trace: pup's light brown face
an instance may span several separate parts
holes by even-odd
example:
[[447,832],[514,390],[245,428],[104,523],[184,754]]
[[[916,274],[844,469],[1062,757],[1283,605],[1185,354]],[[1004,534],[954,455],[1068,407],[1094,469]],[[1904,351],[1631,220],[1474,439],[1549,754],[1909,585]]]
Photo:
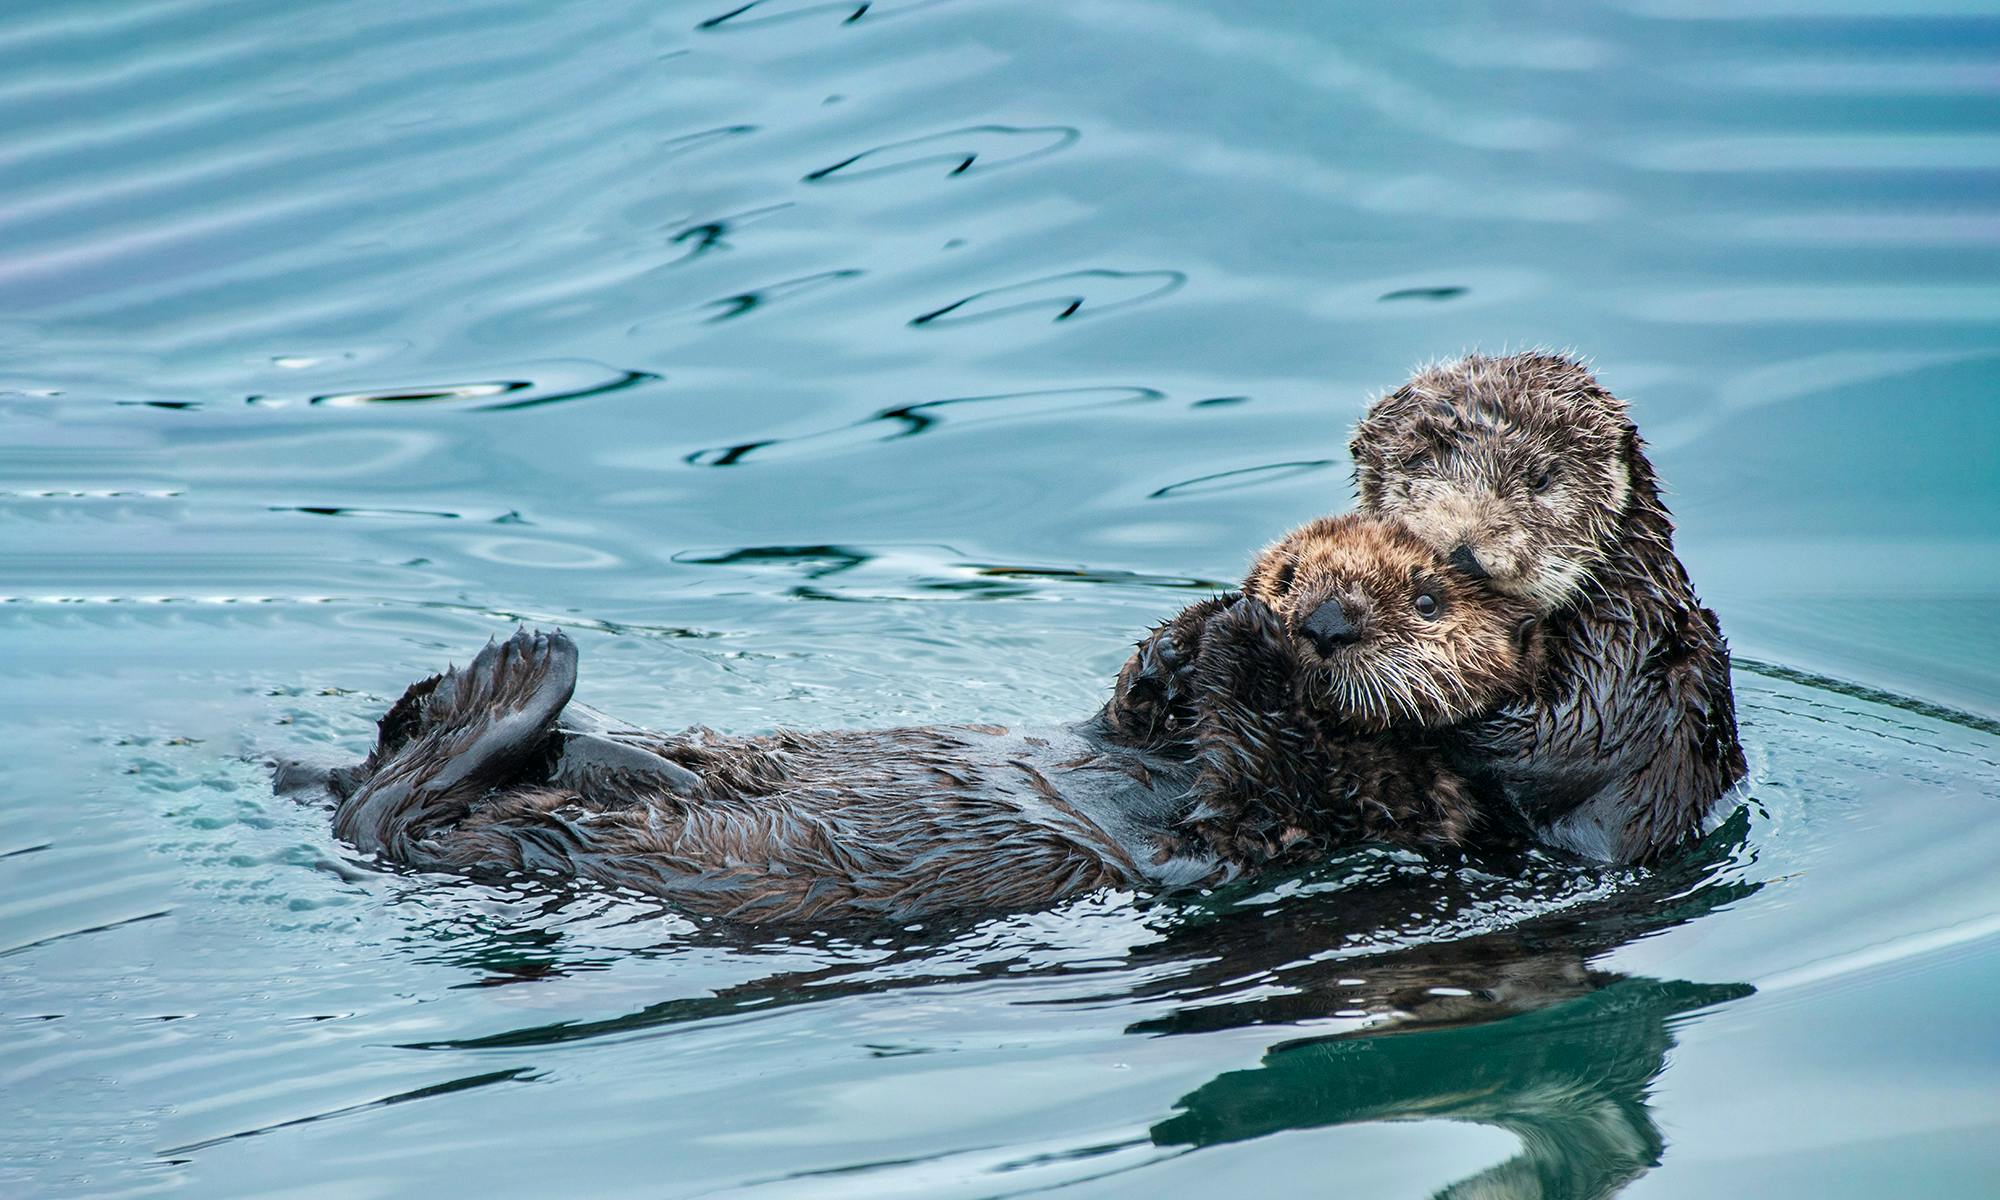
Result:
[[1317,520],[1295,530],[1260,554],[1244,583],[1244,593],[1273,610],[1308,670],[1305,690],[1319,704],[1362,728],[1380,730],[1393,724],[1446,725],[1481,713],[1523,686],[1531,668],[1526,658],[1535,623],[1533,606],[1457,574],[1428,544],[1395,521],[1359,514]]
[[1544,614],[1571,603],[1624,534],[1637,436],[1621,401],[1603,389],[1579,362],[1554,354],[1525,354],[1499,358],[1474,356],[1420,371],[1401,388],[1378,401],[1360,424],[1350,445],[1362,508],[1399,518],[1462,572],[1487,579],[1495,590],[1530,600]]

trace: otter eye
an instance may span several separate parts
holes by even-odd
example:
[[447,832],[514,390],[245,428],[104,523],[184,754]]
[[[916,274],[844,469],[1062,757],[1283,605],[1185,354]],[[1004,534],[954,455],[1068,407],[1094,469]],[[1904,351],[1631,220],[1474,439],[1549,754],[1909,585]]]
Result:
[[1547,491],[1553,482],[1553,476],[1551,471],[1544,468],[1532,479],[1529,486],[1532,492],[1539,494]]
[[1274,582],[1274,588],[1277,593],[1282,595],[1290,590],[1296,574],[1296,560],[1287,560],[1280,569]]
[[1414,600],[1414,608],[1419,615],[1427,619],[1435,619],[1441,610],[1439,602],[1432,593],[1425,591],[1417,594]]

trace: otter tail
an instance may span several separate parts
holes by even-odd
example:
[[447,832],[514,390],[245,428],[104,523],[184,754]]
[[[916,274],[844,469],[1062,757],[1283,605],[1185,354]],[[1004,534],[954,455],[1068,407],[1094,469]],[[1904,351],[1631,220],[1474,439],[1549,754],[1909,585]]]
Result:
[[473,802],[490,789],[509,782],[543,752],[557,717],[571,696],[576,680],[577,650],[563,632],[531,633],[523,628],[505,642],[490,641],[464,670],[454,669],[414,684],[380,721],[378,744],[362,766],[357,786],[340,800],[334,819],[335,833],[361,850],[408,862],[426,860],[418,845],[426,835],[462,817]]

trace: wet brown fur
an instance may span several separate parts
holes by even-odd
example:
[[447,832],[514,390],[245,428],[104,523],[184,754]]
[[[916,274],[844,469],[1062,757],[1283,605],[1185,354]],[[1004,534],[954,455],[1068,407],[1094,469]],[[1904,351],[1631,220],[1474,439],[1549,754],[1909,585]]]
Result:
[[[1240,601],[1223,598],[1194,606],[1141,643],[1105,712],[1137,737],[1185,737],[1195,748],[1202,769],[1194,788],[1199,800],[1176,832],[1242,868],[1310,861],[1337,846],[1377,840],[1434,849],[1465,844],[1482,820],[1478,803],[1443,751],[1447,728],[1523,687],[1538,643],[1531,607],[1447,571],[1433,550],[1395,522],[1354,515],[1310,522],[1266,549],[1251,567]],[[1324,655],[1301,627],[1328,600],[1338,600],[1359,633],[1355,643]],[[1421,592],[1436,604],[1432,616],[1419,615],[1414,602]]]
[[1532,601],[1545,615],[1543,657],[1531,694],[1469,731],[1463,745],[1543,839],[1595,858],[1646,861],[1697,832],[1714,802],[1745,773],[1735,722],[1727,647],[1714,614],[1700,604],[1673,547],[1673,527],[1641,440],[1623,402],[1603,388],[1581,361],[1559,354],[1534,352],[1503,357],[1471,356],[1425,368],[1373,405],[1351,439],[1356,484],[1363,509],[1399,518],[1443,555],[1463,547],[1491,577],[1491,586]]
[[[987,726],[725,736],[702,728],[671,735],[623,728],[570,731],[559,724],[575,681],[576,647],[560,634],[526,634],[489,646],[469,667],[417,683],[382,720],[376,749],[356,771],[336,774],[336,832],[362,849],[408,865],[490,874],[530,871],[591,878],[668,897],[691,911],[750,921],[801,921],[853,917],[906,919],[932,911],[1025,910],[1102,888],[1209,884],[1273,864],[1305,862],[1334,846],[1376,838],[1427,846],[1459,843],[1477,819],[1472,799],[1435,744],[1442,726],[1486,710],[1526,677],[1514,632],[1527,606],[1449,578],[1426,545],[1385,521],[1354,517],[1305,526],[1260,555],[1241,595],[1195,605],[1141,643],[1141,656],[1179,656],[1170,690],[1138,675],[1093,719],[1034,738]],[[1297,627],[1317,603],[1338,594],[1366,626],[1352,651],[1323,658]],[[1433,623],[1399,613],[1423,587],[1448,604]]]
[[[1374,840],[1430,849],[1463,846],[1487,820],[1465,779],[1452,765],[1450,729],[1524,689],[1539,660],[1540,636],[1533,606],[1452,573],[1429,546],[1396,521],[1351,514],[1309,522],[1263,550],[1252,565],[1241,592],[1196,603],[1151,632],[1128,660],[1098,721],[1126,744],[1190,746],[1201,766],[1192,804],[1167,839],[1186,854],[1204,849],[1238,872],[1311,861],[1339,846]],[[1307,618],[1329,599],[1337,599],[1360,632],[1355,644],[1328,657],[1300,630]],[[1439,606],[1428,618],[1414,608],[1420,592]]]

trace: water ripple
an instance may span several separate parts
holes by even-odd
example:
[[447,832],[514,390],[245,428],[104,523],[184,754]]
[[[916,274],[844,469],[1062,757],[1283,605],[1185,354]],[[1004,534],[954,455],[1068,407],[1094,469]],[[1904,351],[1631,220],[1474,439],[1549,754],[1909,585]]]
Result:
[[802,183],[851,182],[941,164],[949,164],[948,176],[959,176],[978,173],[1043,157],[1060,151],[1077,141],[1081,132],[1070,126],[1017,127],[1002,125],[977,125],[892,143],[857,154],[803,176]]
[[714,301],[707,306],[719,310],[706,321],[713,323],[739,318],[779,301],[818,290],[828,285],[861,277],[866,273],[858,269],[836,269],[777,282]]
[[943,427],[1164,399],[1165,393],[1145,386],[1072,388],[949,398],[887,408],[852,424],[802,435],[748,440],[727,446],[695,451],[683,459],[690,465],[710,467],[739,466],[754,459],[765,460],[784,454],[833,452],[864,444],[893,441],[924,434]]
[[264,1135],[278,1130],[335,1119],[353,1114],[502,1083],[535,1081],[541,1076],[527,1068],[513,1068],[488,1072],[450,1080],[331,1110],[213,1137],[156,1151],[161,1158],[170,1158],[191,1153],[229,1142]]
[[[664,377],[648,371],[609,368],[597,363],[574,362],[550,365],[539,379],[521,378],[381,388],[314,395],[307,400],[309,405],[341,408],[370,406],[449,405],[487,411],[500,411],[530,408],[611,394],[660,380]],[[270,408],[281,402],[277,397],[253,396],[249,402]],[[591,378],[598,372],[609,372],[608,377]]]
[[1100,315],[1157,299],[1180,289],[1187,283],[1187,274],[1174,270],[1119,271],[1106,268],[1074,271],[985,290],[912,319],[909,324],[916,327],[970,324],[1054,307],[1053,321]]
[[1391,302],[1409,300],[1444,301],[1458,298],[1468,293],[1469,289],[1462,286],[1435,286],[1433,287],[1413,287],[1399,289],[1385,293],[1377,298],[1382,302]]
[[705,31],[724,29],[746,29],[778,24],[800,18],[823,15],[835,17],[844,25],[936,7],[951,0],[750,0],[750,2],[699,22],[695,28]]
[[1117,588],[1222,591],[1231,585],[1207,578],[1098,567],[986,562],[969,559],[949,546],[873,545],[769,545],[683,551],[671,556],[675,563],[730,568],[741,571],[774,571],[799,580],[784,592],[793,598],[821,600],[924,600],[947,599],[1000,600],[1049,595],[1051,586],[1082,584]]
[[1279,462],[1212,473],[1166,485],[1149,493],[1147,498],[1158,499],[1176,496],[1198,495],[1246,488],[1293,478],[1344,464],[1342,459],[1314,459]]

